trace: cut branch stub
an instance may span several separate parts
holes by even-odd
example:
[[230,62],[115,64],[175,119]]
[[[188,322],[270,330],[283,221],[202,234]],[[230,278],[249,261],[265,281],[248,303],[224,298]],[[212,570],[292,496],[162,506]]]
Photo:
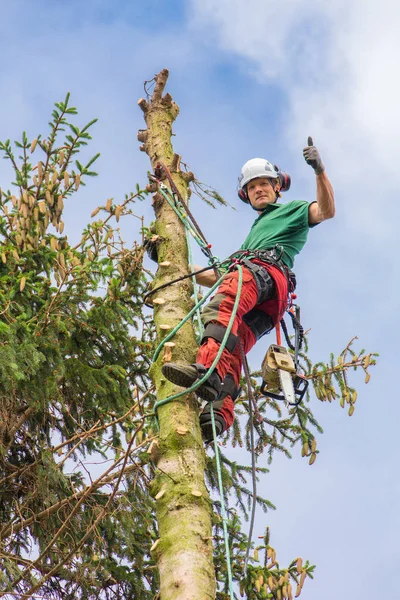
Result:
[[181,173],[182,177],[187,184],[188,184],[195,180],[195,176],[193,172],[189,171],[190,172],[183,172]]
[[139,98],[138,104],[142,111],[146,114],[148,110],[149,106],[147,101],[143,98],[141,98],[140,100]]
[[146,191],[150,192],[151,193],[155,193],[157,191],[158,187],[157,183],[153,182],[151,183],[146,185]]
[[169,108],[172,107],[173,101],[172,97],[170,93],[166,93],[162,99],[162,104],[167,107]]
[[153,102],[157,102],[161,100],[162,96],[169,74],[168,69],[164,69],[155,76],[156,84],[153,92],[152,99]]
[[174,153],[171,165],[171,171],[180,171],[180,167],[181,157],[179,154],[175,153]]
[[137,136],[138,141],[142,142],[146,142],[148,135],[148,134],[147,130],[139,130]]

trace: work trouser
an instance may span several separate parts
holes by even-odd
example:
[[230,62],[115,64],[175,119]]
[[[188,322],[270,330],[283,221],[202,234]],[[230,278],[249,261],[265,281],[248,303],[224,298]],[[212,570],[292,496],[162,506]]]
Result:
[[[268,286],[264,286],[263,297],[260,297],[260,287],[257,283],[257,278],[248,267],[242,267],[242,288],[236,314],[233,323],[227,346],[223,351],[216,368],[222,382],[228,374],[233,378],[237,389],[239,386],[242,367],[242,359],[237,336],[246,355],[255,344],[257,339],[269,331],[282,317],[286,308],[288,291],[286,278],[279,269],[270,265],[262,265],[266,270],[265,276],[271,278]],[[203,364],[207,369],[211,366],[219,350],[221,337],[229,323],[238,291],[238,271],[234,270],[225,276],[212,299],[204,309],[202,314],[205,327],[205,334],[196,358],[196,363]],[[228,427],[232,425],[234,418],[234,402],[231,395],[227,395],[223,400],[222,408],[219,409]],[[207,333],[209,324],[220,326],[221,334],[213,337]]]

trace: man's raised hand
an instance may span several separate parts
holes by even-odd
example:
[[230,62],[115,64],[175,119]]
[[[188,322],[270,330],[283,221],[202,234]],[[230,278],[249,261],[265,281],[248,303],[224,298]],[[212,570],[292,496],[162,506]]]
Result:
[[312,137],[308,136],[308,146],[303,149],[303,155],[306,161],[314,170],[316,175],[320,174],[326,169],[322,161],[318,150],[313,144]]

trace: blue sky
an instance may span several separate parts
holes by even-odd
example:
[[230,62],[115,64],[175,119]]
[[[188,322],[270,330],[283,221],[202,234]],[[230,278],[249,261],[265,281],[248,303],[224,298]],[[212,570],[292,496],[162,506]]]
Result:
[[[338,354],[353,335],[359,335],[359,346],[382,354],[367,387],[359,382],[359,398],[352,419],[337,405],[313,404],[325,432],[318,443],[321,452],[313,468],[296,456],[291,462],[279,457],[259,487],[279,510],[257,518],[260,535],[266,524],[272,527],[272,540],[284,562],[301,554],[317,564],[316,579],[305,588],[306,600],[336,600],[337,596],[359,600],[394,596],[398,557],[399,501],[397,422],[400,416],[396,390],[399,274],[398,249],[400,125],[398,114],[400,87],[396,78],[400,8],[390,0],[316,1],[311,5],[304,0],[212,0],[111,2],[104,0],[65,3],[34,0],[4,0],[0,6],[2,28],[0,137],[16,139],[24,128],[32,139],[45,129],[54,102],[70,91],[82,123],[98,116],[91,148],[102,153],[97,165],[100,173],[67,208],[66,220],[70,238],[78,238],[93,209],[110,196],[117,198],[147,180],[148,157],[138,151],[136,131],[144,125],[137,101],[143,94],[143,83],[165,66],[171,71],[168,88],[181,109],[175,128],[174,146],[200,179],[213,186],[237,208],[212,211],[194,198],[192,208],[218,256],[226,257],[240,245],[256,215],[236,198],[236,184],[241,165],[251,157],[264,156],[292,174],[292,187],[284,199],[314,199],[315,181],[312,170],[303,162],[302,149],[310,134],[321,152],[336,193],[337,217],[311,231],[307,246],[297,260],[298,293],[305,328],[310,328],[311,356],[316,360],[327,359],[331,350]],[[266,339],[251,355],[251,365],[257,367],[268,344]],[[8,172],[4,161],[0,163],[0,186],[8,186]],[[137,211],[151,221],[151,206],[142,204]],[[136,238],[135,223],[125,236]]]

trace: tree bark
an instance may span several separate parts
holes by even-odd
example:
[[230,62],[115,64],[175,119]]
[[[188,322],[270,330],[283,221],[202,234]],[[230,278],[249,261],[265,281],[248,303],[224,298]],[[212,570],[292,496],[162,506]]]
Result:
[[[215,583],[212,541],[212,507],[204,479],[205,457],[198,418],[198,405],[194,394],[183,396],[160,407],[158,412],[160,432],[159,440],[151,446],[151,454],[158,474],[152,483],[151,492],[156,502],[156,511],[160,538],[153,544],[152,554],[157,563],[160,577],[160,600],[215,600]],[[138,132],[138,139],[143,143],[141,150],[147,152],[154,170],[160,161],[170,169],[174,183],[186,201],[189,196],[188,182],[191,176],[179,170],[180,157],[174,153],[171,142],[172,124],[179,112],[179,108],[168,93],[163,95],[169,72],[165,69],[155,76],[155,87],[150,100],[141,99],[138,103],[144,113],[147,129]],[[152,199],[156,218],[155,232],[162,240],[158,247],[158,258],[159,266],[154,282],[154,288],[188,272],[188,255],[184,226],[169,205],[157,192]],[[191,280],[187,279],[155,293],[152,297],[154,304],[154,319],[158,342],[187,315],[193,305]],[[172,340],[175,345],[166,348],[151,369],[151,376],[156,387],[158,401],[182,390],[163,379],[161,371],[162,362],[194,362],[197,345],[192,324],[188,322],[183,326]]]

